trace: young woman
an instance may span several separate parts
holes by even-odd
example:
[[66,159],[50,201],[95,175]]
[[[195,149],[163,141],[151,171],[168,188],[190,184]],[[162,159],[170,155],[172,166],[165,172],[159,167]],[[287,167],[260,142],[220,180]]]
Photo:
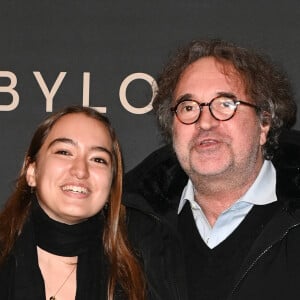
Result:
[[125,227],[125,208],[121,204],[122,182],[122,166],[120,148],[114,132],[107,118],[90,108],[82,107],[69,107],[51,115],[37,128],[25,157],[15,190],[6,203],[0,215],[0,299],[70,300],[119,299],[140,300],[145,299],[145,290],[144,277],[138,262],[128,244]]

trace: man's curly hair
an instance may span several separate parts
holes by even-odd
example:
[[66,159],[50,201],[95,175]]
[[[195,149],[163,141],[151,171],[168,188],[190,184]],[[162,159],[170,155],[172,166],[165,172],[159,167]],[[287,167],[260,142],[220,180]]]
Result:
[[249,97],[259,108],[257,112],[262,124],[269,123],[270,127],[266,143],[263,148],[264,157],[270,160],[273,156],[275,151],[278,147],[278,140],[280,133],[283,128],[289,128],[293,126],[296,120],[296,114],[297,108],[289,81],[285,73],[276,65],[267,56],[251,50],[240,47],[232,43],[217,39],[203,40],[193,41],[184,47],[177,50],[177,51],[164,68],[157,81],[158,87],[153,103],[153,108],[157,116],[159,124],[163,134],[167,141],[172,141],[172,125],[174,116],[170,109],[173,103],[173,94],[182,73],[192,63],[204,57],[213,57],[225,67],[232,66],[239,76],[244,85],[246,93]]

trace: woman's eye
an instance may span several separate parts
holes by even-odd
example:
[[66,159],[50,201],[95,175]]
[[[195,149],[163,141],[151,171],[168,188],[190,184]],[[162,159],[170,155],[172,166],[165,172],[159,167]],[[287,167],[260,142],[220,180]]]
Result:
[[106,160],[102,158],[95,158],[93,159],[96,163],[103,164],[108,164]]
[[56,154],[62,155],[66,155],[66,156],[71,154],[67,151],[65,150],[59,150],[54,153]]

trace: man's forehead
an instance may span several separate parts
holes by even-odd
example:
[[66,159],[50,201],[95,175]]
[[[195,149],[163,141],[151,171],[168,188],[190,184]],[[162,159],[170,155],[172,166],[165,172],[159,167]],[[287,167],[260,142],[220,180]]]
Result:
[[217,84],[218,80],[222,81],[226,80],[227,84],[231,86],[236,90],[243,92],[245,91],[245,82],[243,76],[236,70],[231,62],[223,60],[218,60],[213,57],[205,57],[197,60],[189,65],[182,73],[178,81],[174,92],[176,93],[183,85],[188,84],[193,82],[194,85],[199,85],[211,82]]

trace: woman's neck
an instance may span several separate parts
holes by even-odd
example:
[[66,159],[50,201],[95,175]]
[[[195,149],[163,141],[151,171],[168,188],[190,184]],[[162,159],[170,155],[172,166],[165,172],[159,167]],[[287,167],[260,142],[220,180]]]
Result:
[[71,300],[75,299],[76,293],[76,281],[77,257],[69,257],[59,256],[48,252],[44,250],[39,247],[37,247],[38,262],[44,282],[45,286],[45,291],[47,300],[53,297],[58,300]]

